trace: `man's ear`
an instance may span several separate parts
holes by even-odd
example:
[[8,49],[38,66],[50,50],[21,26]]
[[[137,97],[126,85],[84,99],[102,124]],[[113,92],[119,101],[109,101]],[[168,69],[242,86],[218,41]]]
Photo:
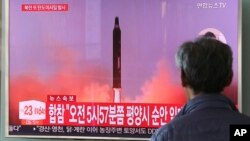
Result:
[[182,68],[181,71],[181,76],[182,86],[185,87],[187,86],[187,81],[185,73]]

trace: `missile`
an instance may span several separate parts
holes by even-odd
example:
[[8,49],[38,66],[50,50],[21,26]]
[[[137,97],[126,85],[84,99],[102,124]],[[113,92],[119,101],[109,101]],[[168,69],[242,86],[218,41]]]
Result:
[[120,103],[121,101],[121,31],[119,25],[119,19],[117,16],[115,19],[115,23],[113,31],[113,84],[114,98],[114,102],[116,103]]
[[113,31],[113,88],[121,88],[121,31],[119,25],[119,20],[117,16],[115,19],[115,23]]

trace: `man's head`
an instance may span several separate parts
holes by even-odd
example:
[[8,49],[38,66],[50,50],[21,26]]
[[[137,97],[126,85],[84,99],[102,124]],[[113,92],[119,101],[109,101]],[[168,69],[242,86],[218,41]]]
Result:
[[194,92],[195,95],[201,92],[210,93],[215,93],[223,91],[224,87],[228,86],[231,82],[233,73],[232,70],[232,53],[231,49],[228,45],[221,42],[213,38],[206,36],[202,36],[204,37],[199,38],[194,41],[185,42],[181,45],[179,50],[176,55],[176,61],[181,70],[182,86],[191,88]]

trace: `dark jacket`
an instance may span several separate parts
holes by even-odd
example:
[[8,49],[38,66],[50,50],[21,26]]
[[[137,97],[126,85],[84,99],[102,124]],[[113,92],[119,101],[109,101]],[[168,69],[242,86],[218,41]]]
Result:
[[176,117],[169,123],[163,126],[154,133],[151,138],[151,141],[229,141],[229,125],[234,124],[250,124],[250,117],[240,114],[232,102],[226,97],[222,95],[218,94],[204,94],[195,97],[187,103]]

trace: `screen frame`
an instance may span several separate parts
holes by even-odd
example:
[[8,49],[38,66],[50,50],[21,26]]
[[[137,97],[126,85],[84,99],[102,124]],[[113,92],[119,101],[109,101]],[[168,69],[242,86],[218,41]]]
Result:
[[[5,125],[1,125],[5,127],[4,128],[5,133],[5,137],[27,138],[54,138],[61,139],[65,138],[70,139],[102,139],[109,140],[107,139],[120,140],[148,140],[148,138],[134,138],[108,137],[93,137],[83,136],[79,137],[75,136],[38,136],[16,135],[9,135],[8,126],[9,128],[9,35],[9,3],[10,0],[5,0],[7,1],[2,1],[3,8],[2,11],[2,22],[3,20],[2,29],[2,44],[1,53],[2,57],[1,64],[2,71],[1,76],[1,94],[2,92],[1,99],[5,101],[0,105],[5,107],[3,113],[5,113],[4,117],[0,120],[4,119]],[[241,113],[242,111],[242,0],[238,0],[238,53],[238,84],[238,108]]]

